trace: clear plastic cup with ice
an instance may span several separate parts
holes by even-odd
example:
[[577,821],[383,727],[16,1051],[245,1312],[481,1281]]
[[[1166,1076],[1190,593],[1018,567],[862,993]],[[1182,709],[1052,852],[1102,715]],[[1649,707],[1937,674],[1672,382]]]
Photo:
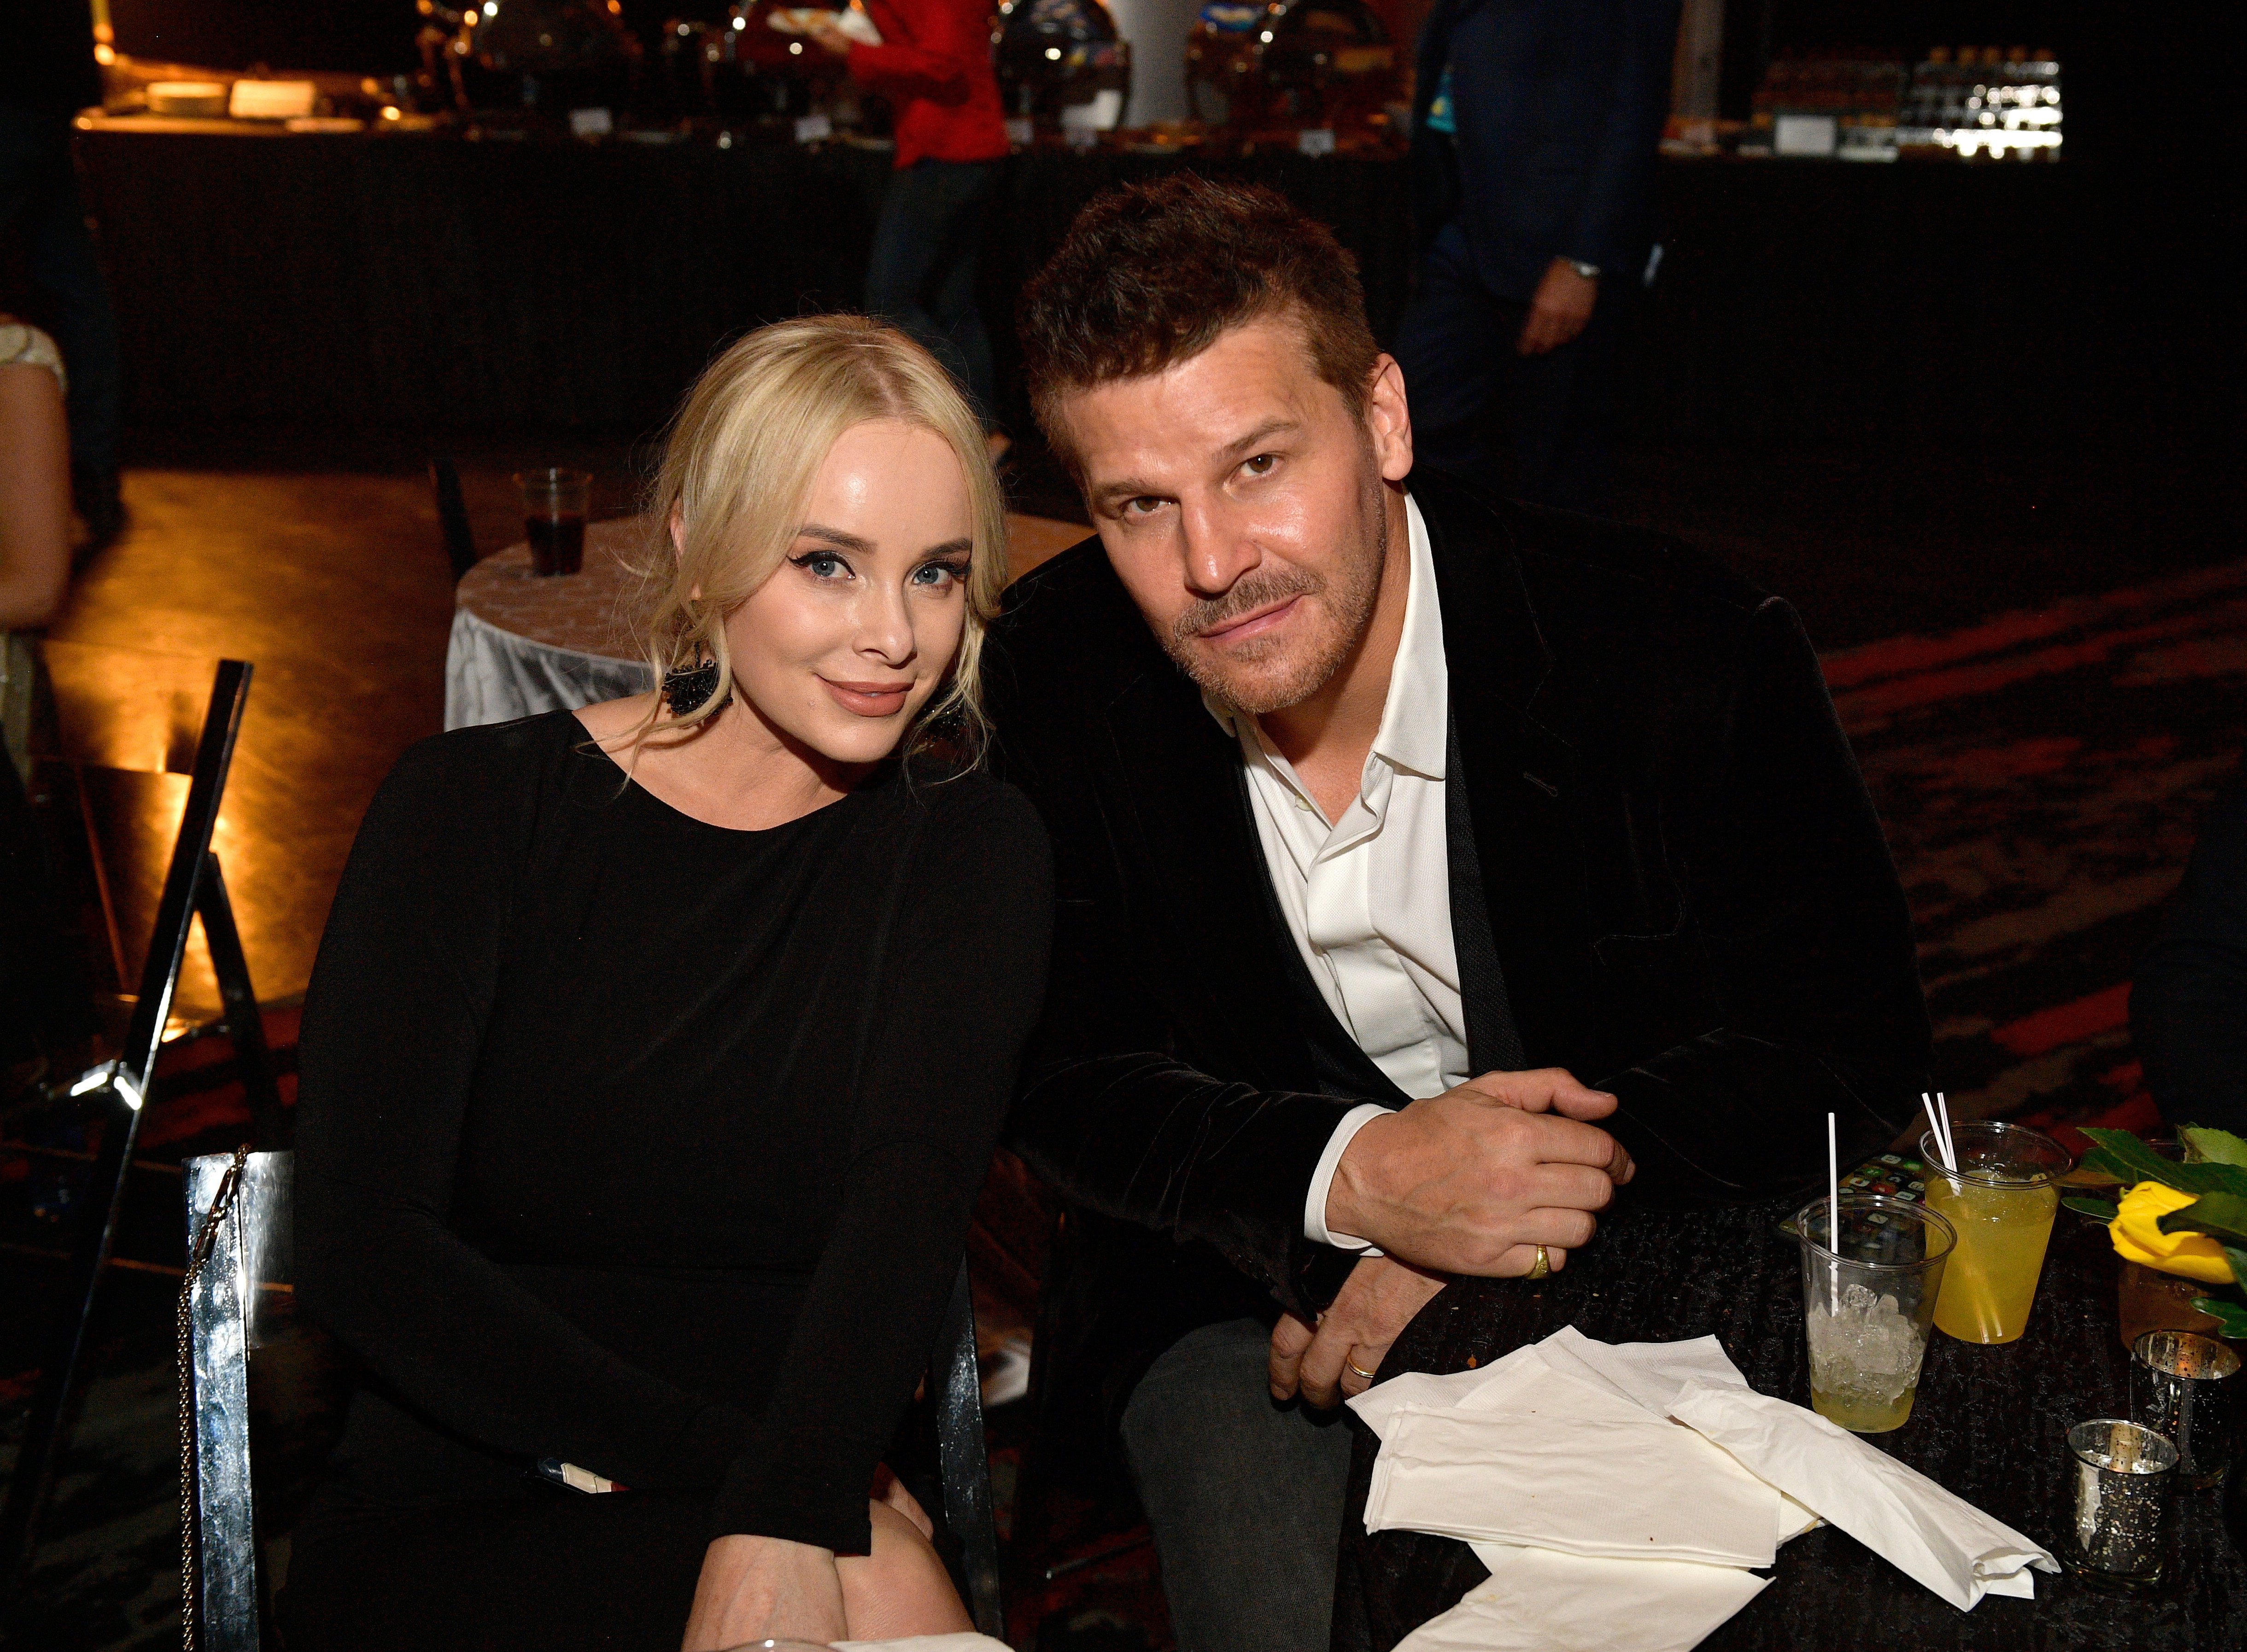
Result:
[[1794,1225],[1801,1246],[1805,1314],[1813,1410],[1845,1429],[1860,1433],[1886,1432],[1902,1426],[1909,1417],[1946,1262],[1957,1244],[1956,1231],[1944,1216],[1913,1203],[1881,1195],[1847,1194],[1840,1198],[1838,1225],[1827,1197],[1813,1200],[1798,1213]]

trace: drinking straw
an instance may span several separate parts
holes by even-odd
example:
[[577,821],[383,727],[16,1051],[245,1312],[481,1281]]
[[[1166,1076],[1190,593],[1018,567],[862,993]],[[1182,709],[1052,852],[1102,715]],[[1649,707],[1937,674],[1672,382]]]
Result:
[[1936,1097],[1941,1124],[1941,1134],[1946,1169],[1955,1173],[1957,1170],[1955,1143],[1947,1109],[1947,1102],[1943,1093],[1938,1091]]
[[[1827,1120],[1829,1184],[1829,1247],[1839,1258],[1838,1157],[1836,1139],[1836,1115],[1829,1111]],[[1828,1268],[1829,1314],[1838,1315],[1838,1266]]]
[[1938,1118],[1936,1098],[1923,1091],[1923,1104],[1937,1150],[1944,1161],[1944,1168],[1956,1171],[1955,1156],[1947,1127],[1947,1118]]

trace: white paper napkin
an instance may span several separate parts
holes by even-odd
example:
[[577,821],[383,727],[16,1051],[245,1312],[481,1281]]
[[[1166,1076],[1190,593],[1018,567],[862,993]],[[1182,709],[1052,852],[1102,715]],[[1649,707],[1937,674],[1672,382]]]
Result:
[[[1657,1416],[1666,1416],[1688,1382],[1751,1392],[1749,1384],[1712,1335],[1682,1341],[1610,1344],[1588,1338],[1570,1325],[1534,1346],[1540,1359],[1552,1369],[1604,1382]],[[1776,1536],[1781,1545],[1820,1526],[1821,1517],[1781,1490]]]
[[1374,1471],[1366,1510],[1367,1530],[1410,1529],[1478,1541],[1540,1546],[1591,1557],[1665,1559],[1725,1566],[1768,1567],[1782,1522],[1779,1493],[1706,1441],[1601,1388],[1525,1360],[1470,1396],[1485,1403],[1442,1410],[1407,1403],[1393,1411]]
[[2055,1573],[2059,1564],[2044,1548],[1813,1411],[1752,1390],[1695,1382],[1687,1383],[1670,1414],[1728,1451],[1747,1468],[1841,1528],[1959,1609],[1970,1610],[1986,1593],[2034,1598],[2030,1567]]
[[1408,1371],[1386,1380],[1346,1402],[1378,1437],[1386,1440],[1390,1417],[1406,1403],[1437,1410],[1451,1409],[1497,1376],[1526,1362],[1542,1363],[1534,1345],[1525,1345],[1487,1366],[1444,1375]]
[[1570,1324],[1536,1345],[1542,1358],[1555,1369],[1604,1382],[1649,1411],[1663,1417],[1687,1382],[1697,1380],[1711,1385],[1746,1389],[1750,1386],[1712,1335],[1682,1341],[1609,1344],[1588,1338]]
[[1745,1605],[1769,1581],[1741,1569],[1663,1560],[1594,1559],[1532,1547],[1492,1551],[1492,1575],[1450,1611],[1424,1625],[1400,1643],[1396,1652],[1686,1652]]

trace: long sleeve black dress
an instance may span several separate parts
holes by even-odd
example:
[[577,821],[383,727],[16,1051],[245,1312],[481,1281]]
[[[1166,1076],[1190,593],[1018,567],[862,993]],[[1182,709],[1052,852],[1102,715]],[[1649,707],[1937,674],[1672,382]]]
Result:
[[[1043,982],[1052,889],[1043,829],[1020,793],[978,774],[935,783],[894,770],[823,809],[765,832],[710,827],[629,784],[570,714],[444,734],[408,752],[371,806],[341,884],[308,993],[301,1037],[297,1256],[303,1301],[364,1363],[343,1441],[297,1535],[281,1611],[296,1652],[347,1646],[645,1646],[675,1652],[705,1546],[722,1533],[762,1534],[863,1553],[869,1483],[925,1364]],[[550,1456],[631,1488],[595,1497],[543,1490],[523,1471]]]

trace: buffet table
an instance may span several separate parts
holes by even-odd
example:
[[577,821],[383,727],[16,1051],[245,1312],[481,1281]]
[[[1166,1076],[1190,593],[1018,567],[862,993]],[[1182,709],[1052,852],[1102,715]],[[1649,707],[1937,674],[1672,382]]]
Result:
[[[1773,1232],[1787,1209],[1767,1206],[1683,1213],[1634,1212],[1604,1223],[1596,1239],[1543,1284],[1467,1280],[1447,1287],[1395,1343],[1381,1370],[1461,1371],[1570,1324],[1601,1341],[1668,1341],[1714,1334],[1754,1389],[1802,1404],[1809,1401],[1799,1248]],[[2037,1575],[2034,1601],[1991,1597],[1963,1614],[1841,1531],[1821,1526],[1781,1549],[1771,1586],[1703,1643],[1704,1652],[1787,1652],[1810,1648],[1988,1649],[1990,1652],[2172,1652],[2247,1645],[2247,1560],[2223,1532],[2216,1489],[2177,1494],[2168,1577],[2153,1594],[2135,1601],[2095,1593],[2073,1575]],[[1899,1430],[1868,1439],[2055,1553],[2072,1505],[2066,1429],[2089,1417],[2127,1416],[2129,1356],[2117,1333],[2117,1263],[2104,1228],[2062,1210],[2027,1334],[2012,1345],[1973,1348],[1938,1334],[1931,1339],[1911,1419]],[[1357,1451],[1344,1522],[1334,1652],[1384,1652],[1488,1575],[1465,1543],[1404,1531],[1366,1535],[1363,1517],[1376,1442],[1353,1419]]]
[[[650,429],[717,347],[748,327],[814,308],[855,308],[891,157],[885,147],[513,140],[404,132],[243,136],[110,120],[78,133],[79,161],[116,290],[132,419],[148,425],[254,420],[427,429],[497,425]],[[1660,185],[1663,266],[1625,324],[1626,418],[1696,440],[1805,442],[1906,427],[1917,438],[2041,441],[2086,413],[2122,417],[2110,382],[2122,352],[2096,316],[2101,268],[2086,174],[2067,165],[1861,165],[1665,159]],[[1002,381],[1014,383],[1010,317],[1020,286],[1100,188],[1185,166],[1271,184],[1331,226],[1359,260],[1376,332],[1388,336],[1407,297],[1414,258],[1405,162],[1394,157],[1264,151],[1243,159],[1038,148],[1012,157],[989,223],[981,279]],[[1018,388],[1003,413],[1027,428]],[[1628,276],[1609,289],[1617,303],[1637,296]]]

